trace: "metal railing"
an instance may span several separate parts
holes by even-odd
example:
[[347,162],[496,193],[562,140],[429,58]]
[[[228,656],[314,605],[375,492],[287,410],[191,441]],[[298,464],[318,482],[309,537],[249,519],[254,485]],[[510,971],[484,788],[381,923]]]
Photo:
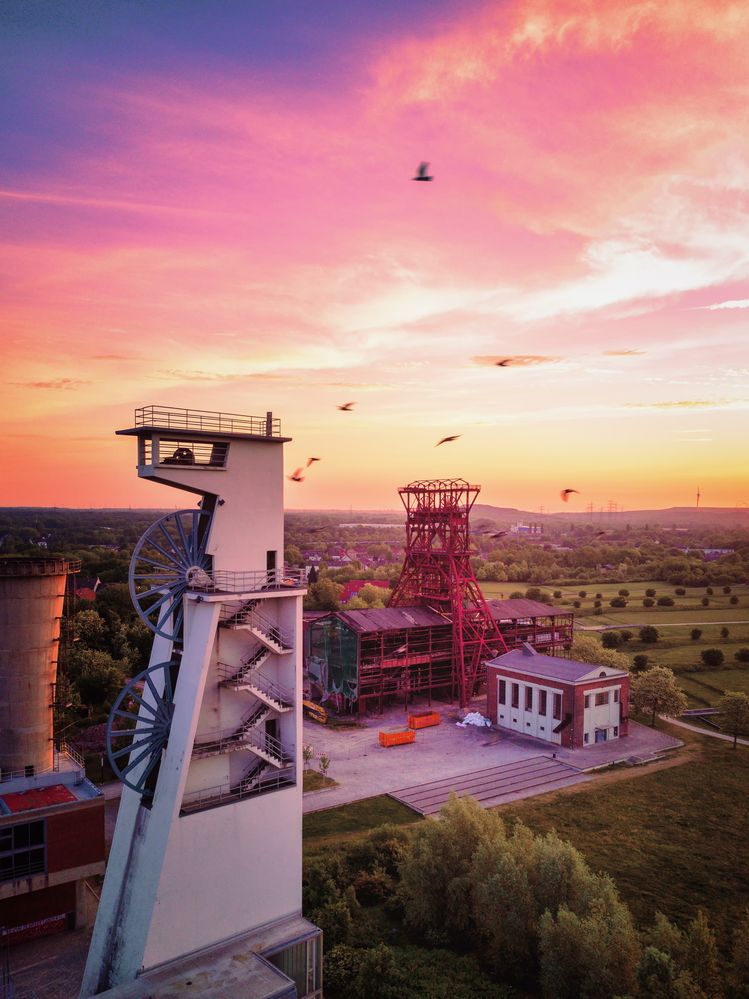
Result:
[[285,567],[281,569],[264,571],[260,570],[234,571],[219,570],[201,574],[200,580],[194,583],[188,584],[190,590],[204,592],[231,593],[244,593],[261,592],[306,587],[306,571],[298,567]]
[[165,406],[151,405],[135,409],[135,426],[232,434],[241,434],[266,437],[281,437],[280,419],[274,418],[270,411],[264,417],[213,411],[206,411]]
[[60,773],[63,769],[61,757],[67,756],[76,769],[80,771],[79,778],[85,777],[85,760],[81,753],[68,744],[63,742],[53,750],[53,766],[40,769],[34,769],[33,773],[25,768],[13,771],[5,770],[0,771],[0,783],[22,778],[30,779],[44,776],[53,773]]
[[80,559],[57,558],[18,558],[6,557],[0,559],[0,577],[54,576],[79,573],[82,567],[82,563]]
[[293,693],[288,689],[277,683],[265,674],[259,668],[249,669],[242,673],[224,677],[223,683],[227,686],[235,686],[250,685],[259,690],[269,698],[277,702],[283,707],[291,707],[293,703]]
[[294,786],[296,782],[293,766],[282,770],[276,770],[266,775],[262,775],[256,782],[242,786],[244,781],[238,785],[224,784],[189,793],[184,796],[181,808],[182,813],[198,811],[223,804],[230,801],[240,800],[249,796],[277,790],[286,787]]
[[272,709],[263,702],[258,702],[240,722],[237,728],[226,735],[216,732],[215,737],[194,744],[192,756],[197,757],[235,751],[243,749],[248,740],[248,734],[252,727],[261,723],[268,717]]
[[264,663],[271,653],[267,647],[260,645],[257,650],[248,657],[241,660],[239,666],[229,664],[219,660],[217,663],[217,670],[222,682],[239,682],[249,674]]
[[257,609],[256,601],[250,601],[246,604],[237,606],[223,605],[220,614],[220,621],[226,623],[247,626],[284,651],[290,651],[294,648],[291,638],[280,629],[277,624]]

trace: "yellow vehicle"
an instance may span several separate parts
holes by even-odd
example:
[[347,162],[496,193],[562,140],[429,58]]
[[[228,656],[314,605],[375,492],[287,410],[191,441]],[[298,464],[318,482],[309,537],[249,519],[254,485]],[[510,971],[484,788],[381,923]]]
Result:
[[327,710],[321,705],[309,700],[303,700],[303,711],[307,717],[321,724],[327,724],[329,716]]

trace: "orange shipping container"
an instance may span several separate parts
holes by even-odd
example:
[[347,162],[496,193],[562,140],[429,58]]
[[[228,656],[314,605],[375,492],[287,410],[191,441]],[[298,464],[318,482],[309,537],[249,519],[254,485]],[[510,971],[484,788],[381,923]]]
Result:
[[430,711],[409,714],[408,719],[408,724],[410,729],[418,729],[435,726],[441,724],[441,717],[438,712]]
[[379,731],[379,742],[381,746],[386,747],[411,743],[415,741],[416,732],[410,729],[404,729],[400,730],[383,730]]

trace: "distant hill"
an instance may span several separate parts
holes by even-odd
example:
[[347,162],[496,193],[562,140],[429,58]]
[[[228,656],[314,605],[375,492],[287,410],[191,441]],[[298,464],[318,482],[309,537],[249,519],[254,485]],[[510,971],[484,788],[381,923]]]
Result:
[[530,523],[602,523],[614,525],[630,524],[634,526],[650,525],[683,527],[718,526],[729,528],[749,528],[749,508],[739,507],[730,508],[718,507],[676,507],[648,510],[634,510],[612,513],[595,511],[592,517],[584,511],[566,511],[553,514],[544,514],[511,508],[497,507],[486,504],[476,504],[472,513],[473,522],[481,518],[490,519],[503,526],[517,522]]

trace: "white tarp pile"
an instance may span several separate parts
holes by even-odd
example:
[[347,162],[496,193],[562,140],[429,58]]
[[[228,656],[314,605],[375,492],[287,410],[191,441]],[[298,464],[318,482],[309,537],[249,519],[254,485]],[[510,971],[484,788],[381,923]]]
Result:
[[486,727],[492,726],[490,720],[478,712],[469,712],[462,721],[456,723],[458,727],[462,727],[464,728],[469,726]]

